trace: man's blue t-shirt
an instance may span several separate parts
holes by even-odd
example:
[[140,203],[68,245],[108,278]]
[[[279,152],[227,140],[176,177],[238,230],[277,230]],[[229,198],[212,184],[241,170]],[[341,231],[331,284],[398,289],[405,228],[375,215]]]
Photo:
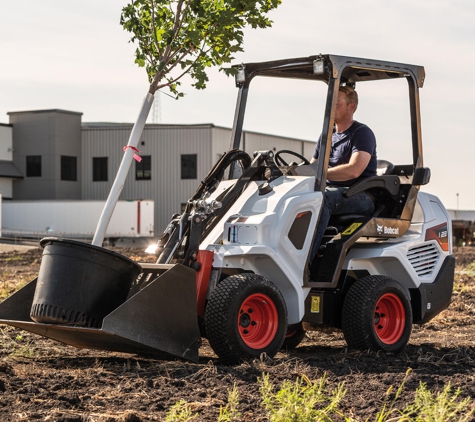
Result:
[[[333,132],[332,137],[332,141],[329,160],[329,168],[348,163],[352,154],[359,151],[363,151],[370,154],[371,158],[366,168],[359,178],[341,182],[337,182],[327,181],[327,184],[342,186],[349,186],[361,178],[376,175],[377,164],[376,145],[376,140],[374,134],[370,128],[364,124],[354,121],[352,125],[345,131],[341,133]],[[321,134],[314,150],[313,158],[317,159],[319,154],[320,147],[322,139]]]

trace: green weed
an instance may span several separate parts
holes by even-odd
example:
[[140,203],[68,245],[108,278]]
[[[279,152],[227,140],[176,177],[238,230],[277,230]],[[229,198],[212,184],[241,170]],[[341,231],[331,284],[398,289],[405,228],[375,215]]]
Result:
[[386,396],[383,405],[382,409],[377,413],[375,421],[378,422],[387,422],[395,420],[401,420],[397,418],[394,419],[390,417],[395,413],[400,413],[395,407],[397,401],[412,370],[410,367],[406,372],[402,382],[396,392],[393,399],[389,402],[389,397],[393,390],[393,386],[389,387],[386,393]]
[[237,419],[241,416],[240,412],[238,411],[239,399],[239,394],[235,384],[234,384],[232,390],[228,390],[228,402],[224,409],[221,405],[220,412],[218,418],[218,422],[231,422]]
[[22,256],[20,255],[14,255],[14,256],[6,258],[5,261],[17,261],[22,260]]
[[192,412],[190,407],[188,403],[184,400],[180,400],[171,407],[167,413],[165,421],[168,422],[187,422],[197,418],[198,414]]
[[[304,375],[293,382],[289,380],[285,380],[278,391],[270,380],[270,375],[264,373],[261,379],[258,379],[262,402],[270,422],[333,422],[333,416],[339,421],[354,422],[358,420],[347,416],[339,409],[340,402],[347,393],[342,382],[332,391],[328,392],[325,386],[325,374],[320,380],[313,382]],[[396,408],[397,402],[413,369],[409,368],[392,399],[388,399],[393,395],[393,386],[388,389],[381,409],[376,415],[375,422],[467,422],[472,420],[475,413],[475,403],[470,398],[460,399],[461,389],[453,391],[449,382],[440,393],[434,394],[428,390],[427,385],[422,382],[416,391],[414,400],[402,410]],[[228,402],[226,406],[220,408],[218,422],[231,422],[240,420],[241,416],[238,410],[239,400],[239,393],[234,383],[233,389],[228,391]],[[185,401],[181,400],[172,407],[167,414],[166,422],[185,422],[190,421],[198,417],[198,413],[192,413],[190,407]]]
[[274,393],[274,386],[269,379],[269,374],[263,374],[263,378],[259,380],[263,404],[267,411],[271,422],[307,422],[321,421],[332,422],[332,415],[337,415],[342,416],[338,409],[338,405],[346,393],[343,383],[339,384],[335,390],[328,394],[325,387],[325,375],[317,382],[313,383],[304,375],[293,382],[285,380],[278,391]]
[[440,422],[451,421],[462,422],[471,421],[475,411],[475,403],[471,403],[471,398],[460,399],[461,389],[456,389],[453,393],[450,381],[442,391],[434,395],[427,388],[426,383],[421,383],[416,392],[414,403],[409,404],[403,411],[400,421],[421,422]]
[[475,262],[471,262],[467,267],[466,270],[469,276],[475,276]]

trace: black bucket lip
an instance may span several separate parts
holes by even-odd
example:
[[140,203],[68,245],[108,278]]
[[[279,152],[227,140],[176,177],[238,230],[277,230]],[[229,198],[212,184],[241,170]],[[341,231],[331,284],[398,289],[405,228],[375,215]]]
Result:
[[83,247],[87,247],[88,249],[92,249],[100,253],[106,254],[115,257],[124,261],[128,262],[137,268],[140,273],[143,271],[141,265],[127,257],[116,252],[105,248],[90,244],[70,239],[53,237],[45,237],[40,240],[40,245],[43,249],[47,244],[58,243],[68,243],[76,246]]

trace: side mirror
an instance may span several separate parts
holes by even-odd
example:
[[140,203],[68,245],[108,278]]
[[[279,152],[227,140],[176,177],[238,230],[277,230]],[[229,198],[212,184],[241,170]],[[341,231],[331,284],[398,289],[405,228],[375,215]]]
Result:
[[429,183],[431,174],[430,169],[425,167],[420,167],[415,169],[412,181],[413,186],[414,185],[425,185]]

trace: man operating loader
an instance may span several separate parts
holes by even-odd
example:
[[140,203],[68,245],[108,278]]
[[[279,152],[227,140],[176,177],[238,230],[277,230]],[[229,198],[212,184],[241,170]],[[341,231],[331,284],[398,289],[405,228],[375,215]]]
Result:
[[[342,194],[346,189],[361,178],[375,176],[377,167],[376,140],[373,132],[369,127],[354,120],[353,115],[358,107],[358,94],[351,86],[340,86],[338,95],[335,113],[335,124],[333,132],[327,174],[327,184],[320,218],[315,237],[311,255],[311,263],[316,256],[331,215],[358,213],[358,214],[371,215],[374,211],[374,204],[370,196],[362,192],[347,198]],[[318,159],[322,139],[321,134],[310,163],[314,162]]]

